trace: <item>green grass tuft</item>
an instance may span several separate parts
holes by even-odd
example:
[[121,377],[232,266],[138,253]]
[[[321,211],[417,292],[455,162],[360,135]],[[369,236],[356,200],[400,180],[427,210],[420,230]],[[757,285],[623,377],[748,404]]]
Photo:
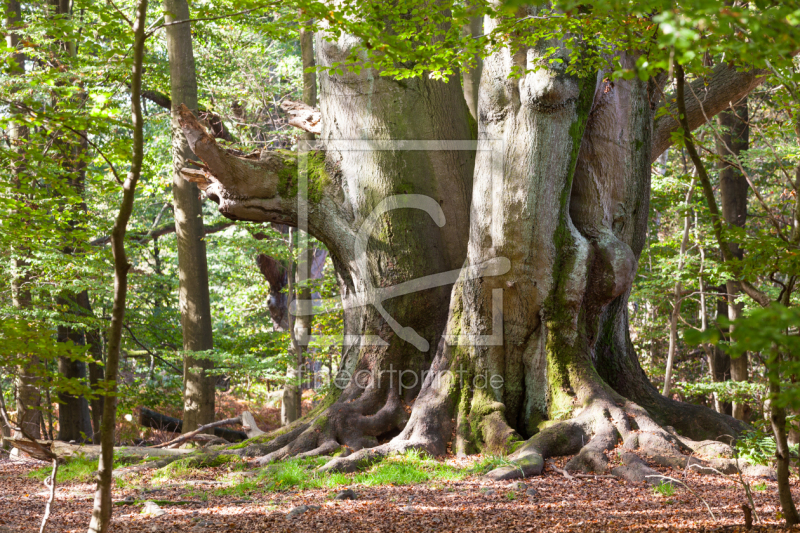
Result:
[[[57,483],[66,482],[88,483],[94,481],[94,474],[99,468],[97,459],[92,460],[78,457],[70,459],[64,464],[59,466],[57,474]],[[51,475],[52,471],[52,466],[46,466],[32,471],[28,473],[28,477],[42,481]]]
[[488,458],[470,469],[460,469],[436,460],[422,452],[413,450],[402,454],[390,456],[363,471],[351,474],[337,473],[319,473],[317,469],[329,461],[331,457],[321,457],[301,459],[290,459],[268,465],[254,478],[246,478],[233,485],[215,490],[215,494],[244,496],[252,492],[262,491],[269,492],[289,490],[324,489],[336,490],[344,486],[355,485],[368,486],[391,485],[409,485],[426,483],[434,481],[455,481],[490,470],[497,462],[498,458]]

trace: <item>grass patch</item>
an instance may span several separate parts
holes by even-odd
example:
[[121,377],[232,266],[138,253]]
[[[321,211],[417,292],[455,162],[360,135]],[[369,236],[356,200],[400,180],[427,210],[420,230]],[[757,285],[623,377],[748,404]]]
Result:
[[673,495],[675,491],[674,487],[671,483],[667,483],[662,480],[659,484],[654,486],[654,493],[665,497],[669,497]]
[[320,457],[301,459],[289,459],[266,466],[259,475],[253,478],[246,478],[235,484],[213,491],[217,495],[229,495],[244,496],[252,492],[260,491],[271,492],[288,490],[329,489],[333,490],[348,485],[376,486],[383,485],[409,485],[427,483],[433,481],[455,481],[491,470],[500,460],[495,457],[487,458],[469,469],[461,469],[436,460],[422,452],[413,450],[406,453],[390,456],[362,471],[353,474],[335,473],[318,473],[317,469],[329,461],[331,457]]
[[194,498],[198,498],[200,501],[207,502],[209,497],[208,492],[205,491],[189,490],[186,493],[186,497],[190,499]]
[[[92,460],[78,457],[69,459],[65,464],[59,466],[57,474],[57,483],[66,482],[86,483],[94,480],[94,474],[99,468],[97,459]],[[42,481],[52,473],[52,466],[46,466],[32,471],[27,474],[29,478],[36,479]]]
[[752,485],[752,489],[756,491],[766,491],[768,487],[768,485],[764,482],[763,482]]

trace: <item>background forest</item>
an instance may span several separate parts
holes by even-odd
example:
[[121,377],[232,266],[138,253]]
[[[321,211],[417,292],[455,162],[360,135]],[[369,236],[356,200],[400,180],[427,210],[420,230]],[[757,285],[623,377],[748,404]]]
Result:
[[[34,438],[99,443],[109,325],[114,304],[114,265],[111,238],[136,136],[130,117],[135,36],[130,27],[131,5],[94,2],[17,3],[5,1],[5,39],[0,51],[0,399],[7,413]],[[173,148],[172,93],[168,36],[174,16],[156,2],[147,11],[140,95],[144,156],[125,241],[130,271],[120,350],[116,443],[154,445],[175,437],[166,417],[183,420],[183,433],[209,422],[252,412],[260,429],[268,431],[289,423],[323,401],[342,359],[343,316],[335,309],[299,326],[285,312],[295,298],[323,301],[340,294],[333,265],[323,244],[283,225],[230,220],[218,214],[217,205],[196,194],[198,214],[179,204],[173,188],[177,148]],[[738,454],[756,464],[773,464],[776,446],[770,425],[771,401],[786,407],[790,452],[797,459],[800,440],[800,316],[797,285],[800,268],[800,67],[767,63],[765,82],[694,132],[694,146],[671,145],[653,165],[647,240],[640,258],[628,306],[632,341],[645,373],[664,395],[729,414],[751,425],[738,441]],[[315,107],[317,90],[311,39],[302,39],[303,13],[285,6],[216,1],[191,3],[191,42],[199,118],[222,147],[257,158],[262,150],[296,151],[298,142],[315,136],[292,125],[300,101]],[[189,216],[201,219],[206,264],[180,262],[176,221]],[[181,304],[181,285],[207,277],[210,330]],[[676,50],[702,38],[691,20],[672,32]],[[687,60],[711,68],[730,59],[706,50]],[[747,296],[736,279],[745,279],[776,305],[764,306]],[[203,331],[205,346],[187,337],[187,319]],[[296,271],[301,262],[312,264],[312,280],[299,283]],[[725,222],[717,226],[717,205],[709,205],[704,173]],[[720,239],[733,244],[732,258],[720,254]],[[196,404],[202,396],[214,407],[209,414]],[[193,382],[196,366],[205,368],[204,381]],[[4,438],[15,432],[2,421]],[[308,346],[297,340],[307,334]]]
[[[91,427],[58,421],[71,407],[85,412],[66,416],[88,417],[86,397],[92,402],[91,368],[105,357],[106,331],[113,299],[113,271],[109,237],[118,208],[119,184],[115,178],[126,173],[132,136],[129,124],[129,41],[119,18],[105,6],[91,5],[57,16],[51,6],[26,6],[25,73],[9,61],[3,75],[3,95],[14,98],[14,107],[3,101],[2,255],[5,267],[2,283],[3,393],[6,406],[17,405],[17,369],[29,363],[30,353],[40,358],[34,373],[42,435],[69,440],[91,437]],[[178,296],[179,271],[173,206],[169,68],[163,30],[147,41],[143,101],[146,154],[129,229],[130,290],[124,329],[120,388],[120,441],[134,443],[152,436],[130,420],[140,405],[180,418],[182,408],[183,347]],[[214,362],[219,417],[250,402],[250,409],[276,405],[268,393],[283,388],[288,360],[289,333],[274,326],[268,311],[269,286],[256,261],[260,253],[291,265],[293,249],[285,229],[230,221],[218,215],[213,205],[203,203],[214,348],[203,354]],[[272,21],[280,15],[270,15],[199,23],[193,31],[200,107],[225,129],[224,140],[242,151],[293,147],[300,131],[288,125],[280,103],[302,97],[302,68],[299,41]],[[327,375],[336,355],[336,344],[313,350],[315,372]],[[335,288],[329,263],[315,288],[326,296]],[[319,333],[340,333],[335,313],[316,322]],[[281,424],[278,416],[258,420],[267,428]],[[88,299],[88,307],[75,306],[77,294]],[[63,32],[73,37],[68,44],[53,36]],[[162,9],[155,5],[151,19],[157,21]],[[12,137],[24,127],[25,138]]]

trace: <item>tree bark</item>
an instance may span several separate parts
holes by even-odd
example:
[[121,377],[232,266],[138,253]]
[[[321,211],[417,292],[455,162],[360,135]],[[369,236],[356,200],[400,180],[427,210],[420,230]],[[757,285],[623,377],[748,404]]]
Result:
[[[62,169],[61,179],[80,195],[84,193],[85,170],[84,154],[88,146],[85,135],[81,136],[65,131],[53,131],[53,148]],[[93,433],[87,399],[64,392],[59,395],[59,439],[67,441],[84,441],[92,439]],[[68,33],[56,37],[53,46],[52,59],[62,65],[68,65],[77,48],[77,43],[72,34]],[[79,317],[85,314],[78,302],[79,297],[88,301],[88,295],[65,291],[55,299],[66,315],[65,320],[79,322]],[[58,373],[69,379],[86,380],[86,364],[60,355],[58,362]],[[59,342],[72,342],[76,345],[85,345],[84,332],[80,326],[59,325],[57,338]],[[53,21],[68,21],[72,16],[70,2],[62,0],[49,0],[50,14]],[[84,91],[78,91],[74,97],[74,103],[81,103],[85,98]],[[63,254],[71,255],[76,252],[73,246],[64,246]],[[75,227],[75,222],[69,224],[69,232]],[[61,102],[53,101],[54,107],[58,107]],[[86,212],[86,207],[83,202],[81,206]],[[78,79],[74,81],[80,86]]]
[[[202,214],[202,205],[197,187],[181,178],[180,170],[188,165],[192,153],[180,128],[178,110],[182,104],[195,111],[198,107],[197,85],[190,23],[167,26],[166,31],[170,69],[173,139],[173,160],[174,170],[173,187],[180,282],[179,295],[184,350],[188,352],[212,350],[213,344],[207,260]],[[215,376],[209,374],[214,362],[206,358],[196,358],[188,354],[184,357],[184,432],[192,431],[200,426],[214,421],[215,403]],[[186,20],[190,18],[188,3],[184,0],[164,0],[165,21]]]
[[[59,404],[59,414],[58,418],[59,424],[58,439],[63,441],[92,442],[93,432],[88,402],[84,396],[77,396],[62,392],[58,394]],[[58,364],[58,372],[63,378],[85,380],[87,379],[86,364],[81,361],[77,361],[64,357],[59,357]],[[64,342],[71,340],[77,345],[83,345],[83,333],[73,331],[72,336],[66,332],[59,331],[59,341]],[[61,326],[59,330],[68,329]]]
[[[743,154],[749,147],[748,103],[746,97],[735,105],[719,114],[717,120],[722,129],[717,138],[717,152],[721,160],[719,164],[720,200],[724,220],[728,224],[744,228],[746,223],[749,186],[743,173],[739,168]],[[727,292],[728,316],[731,321],[743,317],[743,303],[735,301],[741,289],[736,281],[727,281],[726,286]],[[748,381],[748,356],[746,353],[731,359],[730,366],[731,380],[736,381]],[[734,401],[732,405],[732,415],[739,420],[745,420],[745,403]],[[743,252],[737,243],[729,243],[734,258],[743,259]],[[735,337],[735,332],[732,328],[730,332],[731,337]]]
[[[483,66],[483,58],[477,54],[474,59],[475,63],[474,68],[464,68],[462,72],[462,81],[464,97],[473,120],[477,123],[478,119],[479,91],[481,77]],[[470,21],[469,25],[464,28],[465,32],[473,37],[479,37],[483,32],[483,17],[472,17]]]
[[88,529],[89,533],[105,533],[109,530],[112,508],[111,496],[116,417],[116,397],[122,329],[124,323],[127,289],[127,277],[130,266],[127,259],[124,240],[128,222],[133,210],[136,186],[141,173],[144,154],[143,120],[141,106],[141,83],[146,31],[147,0],[141,0],[137,3],[132,27],[133,33],[131,91],[131,102],[133,133],[133,146],[130,169],[122,188],[123,196],[113,229],[111,242],[115,273],[114,300],[108,335],[108,350],[105,369],[105,379],[110,385],[104,403],[101,436],[101,450],[93,510]]

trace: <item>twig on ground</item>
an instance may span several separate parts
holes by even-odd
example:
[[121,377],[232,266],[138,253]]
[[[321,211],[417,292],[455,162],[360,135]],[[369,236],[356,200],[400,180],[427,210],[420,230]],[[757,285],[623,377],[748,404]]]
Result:
[[576,478],[565,470],[558,467],[553,462],[549,462],[548,465],[555,471],[561,474],[567,479],[572,481],[576,481]]
[[[752,512],[755,517],[757,522],[761,521],[757,513],[753,498],[748,484],[742,478],[741,470],[738,465],[738,459],[736,466],[740,484],[744,487],[746,495],[751,506]],[[719,470],[713,467],[698,464],[694,464],[687,467],[687,470],[692,467],[700,469],[710,470],[724,477],[732,479],[736,483],[736,479],[729,475],[723,473]]]
[[657,478],[664,479],[675,482],[683,486],[704,503],[707,508],[712,519],[716,522],[717,520],[712,511],[709,505],[704,498],[703,498],[693,490],[685,483],[677,479],[668,476],[660,475],[648,475],[644,478]]

